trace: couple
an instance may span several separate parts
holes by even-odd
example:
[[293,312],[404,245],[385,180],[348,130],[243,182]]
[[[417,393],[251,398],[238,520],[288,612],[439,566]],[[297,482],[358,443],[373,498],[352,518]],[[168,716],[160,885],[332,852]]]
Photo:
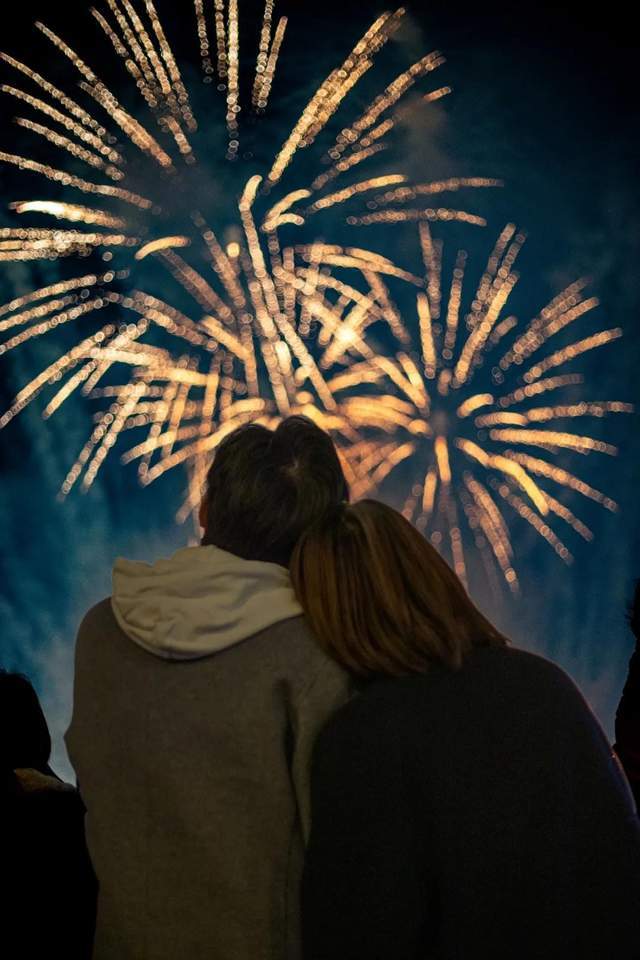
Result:
[[468,960],[472,957],[619,960],[640,956],[640,828],[627,783],[597,722],[567,675],[546,660],[512,647],[472,604],[460,582],[431,546],[396,512],[369,500],[349,506],[347,485],[331,439],[304,417],[289,417],[274,431],[252,424],[229,435],[215,455],[201,509],[202,544],[152,564],[117,561],[111,598],[91,609],[80,628],[77,644],[73,719],[65,737],[86,809],[86,837],[99,884],[94,960]]

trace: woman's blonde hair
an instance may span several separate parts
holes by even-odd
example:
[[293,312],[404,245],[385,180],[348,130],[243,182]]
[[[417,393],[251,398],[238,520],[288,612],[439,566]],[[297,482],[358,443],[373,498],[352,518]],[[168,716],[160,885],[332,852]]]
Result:
[[509,642],[476,608],[458,577],[425,538],[398,512],[375,500],[363,500],[352,505],[344,504],[304,534],[294,550],[290,567],[293,586],[316,638],[329,655],[355,675],[402,675],[425,672],[433,664],[440,663],[457,669],[475,646],[505,646]]

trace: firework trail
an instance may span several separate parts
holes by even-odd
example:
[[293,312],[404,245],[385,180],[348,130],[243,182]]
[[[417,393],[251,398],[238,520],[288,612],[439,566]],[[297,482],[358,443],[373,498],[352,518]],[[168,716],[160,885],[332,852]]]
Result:
[[[389,149],[393,132],[417,106],[406,98],[444,60],[438,52],[428,53],[399,74],[331,140],[331,121],[401,24],[405,11],[382,14],[367,30],[341,64],[324,79],[263,171],[247,176],[240,158],[241,116],[266,112],[287,24],[286,17],[276,18],[273,0],[265,1],[249,104],[242,100],[238,0],[216,0],[212,8],[194,0],[194,19],[205,84],[214,80],[224,104],[224,155],[237,180],[224,209],[201,209],[212,161],[198,159],[198,122],[177,60],[152,1],[109,0],[105,9],[91,11],[104,40],[129,76],[141,104],[135,116],[83,58],[47,25],[36,24],[77,79],[81,94],[71,96],[35,70],[6,53],[0,53],[14,79],[0,88],[32,116],[16,119],[46,149],[45,159],[0,152],[0,160],[55,186],[55,197],[13,201],[12,212],[58,221],[56,226],[9,227],[0,230],[0,259],[8,262],[98,256],[111,265],[51,284],[0,307],[1,355],[60,327],[102,315],[106,320],[25,385],[0,420],[2,429],[45,388],[56,386],[43,414],[51,417],[74,392],[111,399],[63,483],[63,495],[79,480],[88,489],[123,429],[146,426],[147,436],[124,459],[139,459],[139,478],[147,483],[179,463],[188,464],[192,477],[188,502],[193,507],[206,462],[224,435],[246,419],[305,411],[338,433],[352,480],[360,476],[371,450],[338,411],[336,401],[306,342],[311,323],[319,316],[332,338],[381,315],[381,274],[400,270],[371,250],[318,243],[284,245],[281,228],[302,228],[329,212],[356,226],[386,220],[459,220],[481,225],[485,221],[465,211],[436,205],[440,195],[465,188],[496,186],[497,180],[472,178],[410,184],[401,172],[365,177],[359,169]],[[182,310],[136,285],[137,272],[150,257],[164,268],[192,303]],[[330,140],[314,177],[296,181],[295,160],[323,134]],[[341,284],[336,274],[347,267],[358,271],[360,286]],[[418,94],[417,105],[441,99],[447,86]],[[111,383],[115,369],[126,371],[126,383]],[[392,189],[381,203],[379,191]],[[210,134],[209,118],[200,133]]]
[[[466,581],[468,543],[477,547],[490,578],[499,574],[514,592],[518,589],[509,512],[517,514],[537,532],[566,563],[573,559],[569,549],[553,529],[552,520],[561,520],[586,541],[592,538],[591,530],[551,492],[554,487],[574,492],[615,512],[617,505],[608,496],[553,461],[564,450],[583,456],[593,452],[616,455],[616,446],[590,435],[588,427],[574,428],[573,423],[634,410],[631,404],[607,400],[561,400],[563,390],[583,384],[584,376],[574,370],[574,360],[622,336],[621,328],[604,329],[556,347],[552,339],[598,306],[597,298],[585,296],[586,279],[571,283],[524,326],[507,311],[509,297],[517,281],[514,265],[525,238],[509,223],[498,238],[465,314],[464,281],[468,254],[459,250],[449,279],[443,282],[443,244],[433,239],[428,224],[420,225],[420,242],[425,274],[424,283],[416,282],[415,305],[418,340],[392,357],[376,356],[358,330],[346,344],[333,341],[318,362],[322,369],[349,354],[353,365],[328,381],[343,413],[351,422],[387,437],[374,446],[369,474],[361,478],[364,489],[379,489],[391,475],[398,489],[396,470],[404,462],[403,481],[409,478],[402,513],[430,536],[435,545],[449,555],[456,572]],[[340,399],[341,392],[369,380],[373,392]]]

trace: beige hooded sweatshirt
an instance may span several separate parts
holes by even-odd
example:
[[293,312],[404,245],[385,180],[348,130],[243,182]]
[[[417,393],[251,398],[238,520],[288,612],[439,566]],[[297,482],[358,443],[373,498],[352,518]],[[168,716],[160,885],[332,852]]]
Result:
[[187,548],[153,564],[117,560],[113,575],[113,596],[90,610],[81,624],[77,642],[73,717],[65,739],[87,810],[87,840],[100,886],[94,959],[103,960],[299,960],[299,898],[304,842],[309,826],[309,770],[312,747],[320,727],[350,695],[349,679],[318,647],[308,631],[285,569],[275,564],[246,561],[212,546]]
[[213,546],[186,547],[167,559],[161,559],[152,564],[118,559],[114,565],[112,607],[118,625],[133,641],[149,652],[168,659],[187,660],[210,655],[230,647],[279,622],[302,615],[302,609],[295,597],[287,569],[277,564],[246,560]]

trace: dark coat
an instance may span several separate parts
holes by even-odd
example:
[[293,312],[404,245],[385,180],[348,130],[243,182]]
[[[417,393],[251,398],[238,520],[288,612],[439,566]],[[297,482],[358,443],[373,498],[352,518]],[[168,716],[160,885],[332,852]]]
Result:
[[26,769],[6,774],[2,784],[2,869],[7,883],[2,901],[2,934],[4,943],[12,949],[7,955],[36,959],[58,952],[68,960],[90,960],[95,919],[96,884],[84,838],[84,807],[76,789],[55,777],[34,769]]
[[622,763],[634,794],[637,808],[640,812],[640,641],[630,661],[627,678],[617,712],[615,723],[615,730],[616,738],[615,749]]
[[551,662],[521,650],[478,648],[459,672],[436,668],[424,676],[376,681],[332,718],[317,741],[312,774],[312,830],[303,883],[303,944],[305,960],[562,960],[629,960],[640,957],[640,827],[627,781],[597,721],[571,680]]

